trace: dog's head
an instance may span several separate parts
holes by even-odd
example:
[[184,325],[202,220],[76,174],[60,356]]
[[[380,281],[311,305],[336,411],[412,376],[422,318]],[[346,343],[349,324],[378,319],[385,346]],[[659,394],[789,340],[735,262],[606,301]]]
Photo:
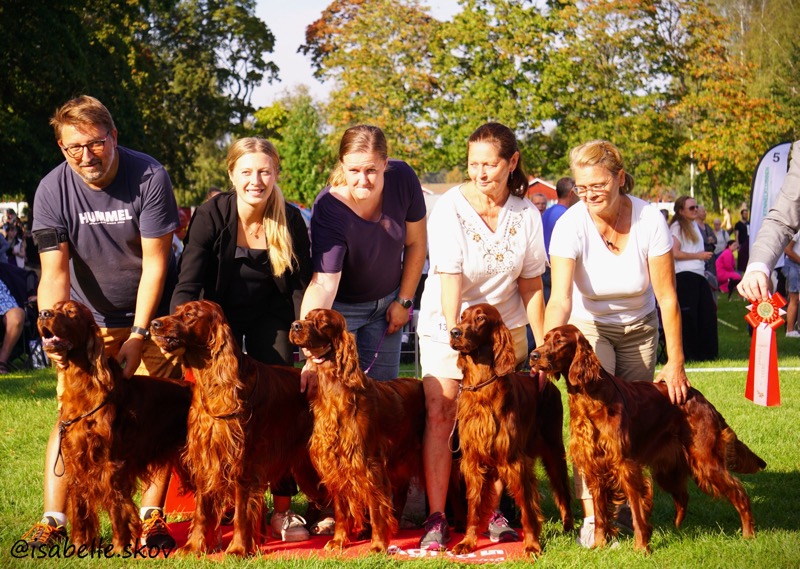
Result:
[[357,348],[352,334],[347,331],[346,320],[339,312],[329,309],[314,309],[309,312],[304,319],[293,322],[290,329],[289,338],[291,342],[301,348],[309,359],[315,364],[332,363],[335,370],[334,374],[325,376],[326,379],[341,381],[347,387],[359,387],[363,385],[364,376],[359,366]]
[[85,358],[90,362],[97,360],[103,352],[103,341],[100,331],[89,308],[77,301],[70,300],[58,302],[52,309],[44,309],[39,312],[37,324],[42,341],[44,351],[50,355],[58,355],[66,363]]
[[600,366],[591,346],[584,336],[577,327],[568,324],[555,328],[546,334],[543,344],[531,352],[529,361],[532,372],[542,371],[556,379],[560,376],[564,376],[570,386],[578,386],[582,384],[589,378],[599,376]]
[[315,309],[310,311],[304,319],[293,322],[290,329],[289,338],[291,342],[301,348],[313,359],[323,360],[331,353],[336,351],[336,346],[342,343],[344,337],[347,333],[346,322],[344,318],[339,312],[329,309]]
[[513,372],[516,365],[516,359],[512,337],[499,312],[493,305],[483,303],[469,307],[462,312],[460,324],[450,330],[450,346],[459,353],[459,367],[463,370],[463,358],[467,356],[472,357],[474,361],[480,361],[483,357],[490,361],[495,373],[499,376],[504,376]]
[[174,314],[153,320],[150,326],[151,337],[163,352],[178,355],[188,354],[213,358],[218,357],[222,349],[232,349],[235,341],[221,307],[214,302],[206,300],[184,302],[178,306]]

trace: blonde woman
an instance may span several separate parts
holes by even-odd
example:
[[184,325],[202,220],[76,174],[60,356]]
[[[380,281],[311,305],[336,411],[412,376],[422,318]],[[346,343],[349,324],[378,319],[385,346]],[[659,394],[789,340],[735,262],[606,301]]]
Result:
[[[631,195],[635,179],[625,171],[620,150],[609,141],[594,140],[571,149],[570,164],[575,182],[573,190],[580,201],[565,212],[555,225],[549,247],[552,281],[552,290],[545,314],[544,331],[570,322],[580,329],[592,345],[605,370],[626,380],[652,379],[655,374],[659,331],[656,300],[660,308],[667,349],[668,361],[655,380],[667,382],[671,401],[683,404],[690,386],[685,373],[683,347],[681,339],[681,313],[677,299],[673,261],[673,241],[663,216],[657,208]],[[585,516],[577,542],[586,548],[594,545],[595,533],[593,500],[579,473],[575,473],[576,496],[582,500]],[[629,523],[629,511],[618,516],[619,523]]]
[[[172,312],[181,303],[202,297],[220,304],[240,346],[246,345],[247,354],[262,362],[275,365],[293,365],[293,350],[288,338],[289,327],[296,317],[295,302],[298,306],[311,274],[309,238],[305,224],[298,209],[286,203],[277,182],[280,160],[275,146],[264,138],[250,137],[237,140],[229,149],[226,166],[233,190],[213,197],[197,208],[188,230],[179,267],[179,281],[171,300]],[[286,541],[300,541],[309,537],[304,520],[289,509],[291,497],[297,490],[293,480],[287,477],[272,489],[275,511],[272,517],[273,536]]]
[[706,251],[702,235],[697,223],[699,207],[693,197],[681,196],[674,203],[674,215],[670,223],[670,229],[674,239],[673,252],[675,263],[677,293],[681,311],[682,323],[682,335],[686,361],[715,359],[718,354],[718,343],[716,305],[710,286],[705,277],[705,264],[713,253]]

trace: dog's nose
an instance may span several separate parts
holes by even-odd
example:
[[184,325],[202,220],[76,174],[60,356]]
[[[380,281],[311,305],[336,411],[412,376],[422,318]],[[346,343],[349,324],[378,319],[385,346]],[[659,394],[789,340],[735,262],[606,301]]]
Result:
[[50,310],[44,309],[46,310],[40,310],[38,315],[40,319],[45,319],[52,318],[54,313]]
[[163,325],[163,323],[159,320],[153,320],[150,325],[151,328],[156,330],[160,329]]
[[298,321],[296,321],[292,323],[291,328],[292,331],[299,332],[302,330],[302,323]]
[[450,334],[451,338],[456,339],[457,339],[461,338],[463,334],[461,329],[457,327],[450,330]]
[[530,354],[530,360],[533,361],[537,361],[539,360],[541,356],[540,355],[537,351],[532,351]]

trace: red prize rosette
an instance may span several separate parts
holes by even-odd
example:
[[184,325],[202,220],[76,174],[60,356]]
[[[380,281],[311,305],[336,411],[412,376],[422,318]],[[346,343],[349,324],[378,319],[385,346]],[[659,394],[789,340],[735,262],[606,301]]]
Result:
[[782,307],[786,305],[786,301],[779,293],[775,293],[767,300],[757,301],[751,300],[745,320],[753,327],[748,373],[745,396],[754,403],[765,406],[780,406],[780,395],[775,330],[784,324]]

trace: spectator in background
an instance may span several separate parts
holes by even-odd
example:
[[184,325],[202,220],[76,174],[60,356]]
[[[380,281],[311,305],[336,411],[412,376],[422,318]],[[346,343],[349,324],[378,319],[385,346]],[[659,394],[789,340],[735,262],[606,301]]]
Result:
[[28,299],[25,272],[20,270],[13,266],[0,266],[0,314],[2,318],[5,332],[0,349],[0,376],[9,372],[8,362],[13,350],[22,334],[25,318],[25,312],[23,308]]
[[786,337],[799,338],[800,334],[797,329],[798,319],[798,300],[800,297],[800,233],[796,233],[784,250],[785,257],[782,271],[786,279],[786,288],[788,295],[788,305],[786,311]]
[[746,270],[749,259],[749,211],[745,206],[741,210],[741,219],[734,225],[735,238],[739,246],[737,261],[737,269],[741,274]]
[[716,239],[716,246],[714,252],[715,256],[719,256],[727,247],[727,243],[730,239],[730,233],[722,226],[722,222],[719,218],[715,218],[713,222],[714,232]]
[[10,263],[20,268],[24,268],[26,263],[26,244],[21,226],[15,225],[10,225],[7,231],[7,240],[9,244],[9,249],[8,254]]
[[216,196],[222,193],[223,193],[221,189],[215,186],[211,186],[208,191],[204,199],[204,203],[210,200]]
[[[556,183],[557,202],[543,213],[542,220],[545,248],[549,260],[549,249],[551,236],[556,223],[572,204],[572,200],[575,195],[573,191],[574,185],[574,180],[570,177],[563,177]],[[549,301],[551,287],[550,268],[548,265],[542,277],[545,304]]]
[[547,207],[547,199],[545,195],[541,193],[534,193],[531,197],[531,201],[538,211],[543,215]]
[[723,210],[723,218],[721,224],[722,228],[729,233],[733,230],[732,220],[729,208],[725,207]]
[[178,213],[180,226],[175,231],[173,234],[172,247],[176,260],[179,260],[184,249],[184,241],[191,218],[191,214],[189,208],[178,208]]
[[673,218],[670,224],[670,230],[674,239],[673,252],[675,263],[677,295],[680,304],[684,353],[686,361],[709,360],[716,358],[718,354],[718,344],[716,306],[710,285],[705,276],[705,263],[712,255],[711,251],[706,251],[704,241],[697,224],[698,207],[695,200],[689,196],[681,196],[675,201]]
[[10,244],[4,235],[0,232],[0,263],[8,263],[9,259],[8,255],[10,251]]
[[730,301],[734,287],[741,281],[741,275],[736,269],[734,255],[738,248],[738,243],[734,240],[729,239],[721,254],[717,258],[715,262],[717,273],[720,291],[727,294]]

